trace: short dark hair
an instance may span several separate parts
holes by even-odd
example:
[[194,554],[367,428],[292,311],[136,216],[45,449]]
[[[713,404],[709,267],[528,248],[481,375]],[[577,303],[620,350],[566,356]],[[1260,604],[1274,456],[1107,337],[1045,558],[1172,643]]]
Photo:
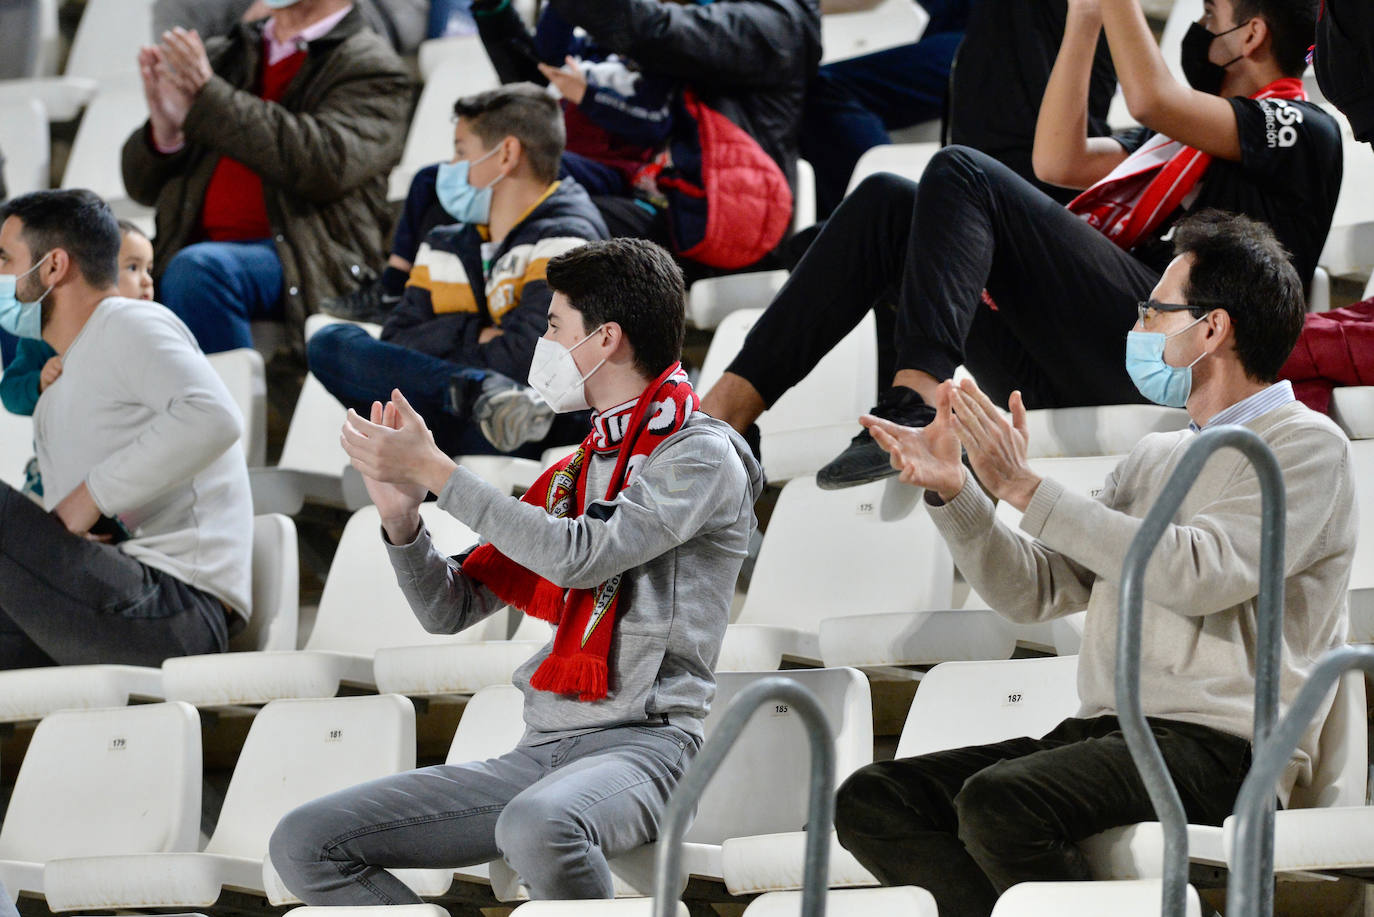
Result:
[[1194,258],[1183,293],[1195,316],[1201,316],[1214,307],[1228,312],[1234,329],[1236,353],[1247,376],[1262,382],[1273,382],[1293,349],[1304,324],[1305,300],[1302,284],[1287,252],[1265,224],[1243,216],[1210,209],[1181,221],[1174,230],[1175,254],[1191,254]]
[[1235,24],[1239,25],[1255,17],[1262,18],[1270,29],[1272,50],[1279,68],[1288,76],[1301,77],[1306,68],[1308,52],[1315,42],[1319,0],[1234,0],[1233,7]]
[[36,191],[16,197],[0,205],[0,222],[13,216],[23,224],[20,235],[28,246],[35,262],[55,248],[64,248],[86,282],[95,287],[105,287],[115,283],[118,276],[118,255],[121,243],[121,234],[117,220],[106,203],[97,195],[86,189]]
[[636,368],[646,377],[655,378],[680,359],[685,333],[685,287],[682,272],[668,252],[654,243],[642,239],[620,238],[587,243],[548,261],[546,279],[551,289],[564,295],[572,307],[581,313],[584,327],[588,332],[606,322],[618,322],[634,351]]
[[121,235],[121,242],[124,235],[132,233],[144,238],[148,238],[147,234],[137,225],[129,220],[119,219],[117,222]]
[[557,102],[543,89],[532,83],[525,82],[505,85],[498,88],[459,98],[454,105],[454,115],[467,121],[471,130],[490,148],[510,135],[520,140],[533,172],[541,180],[552,182],[557,178],[559,161],[564,149],[566,137],[562,112]]

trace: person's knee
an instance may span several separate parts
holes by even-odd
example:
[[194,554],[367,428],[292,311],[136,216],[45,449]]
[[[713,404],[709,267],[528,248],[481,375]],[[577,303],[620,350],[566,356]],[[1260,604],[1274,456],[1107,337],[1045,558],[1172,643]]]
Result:
[[1007,840],[1026,837],[1032,819],[1026,805],[1032,791],[1017,767],[1010,762],[999,762],[971,776],[954,799],[959,838],[975,857],[993,854]]
[[586,831],[567,809],[566,802],[551,794],[526,793],[518,796],[505,806],[495,825],[495,841],[504,858],[527,882],[536,881],[547,871],[560,872],[560,854],[586,849],[589,842]]
[[193,244],[178,251],[168,262],[161,279],[161,289],[165,297],[177,293],[192,293],[197,286],[202,286],[208,281],[221,284],[227,281],[228,275],[223,259],[216,254],[211,245],[203,244]]
[[311,802],[289,811],[278,823],[269,840],[269,855],[273,866],[288,889],[299,895],[304,882],[304,878],[311,865],[325,862],[328,858],[326,849],[328,838],[323,836],[323,823]]
[[865,177],[846,198],[844,203],[870,210],[876,207],[901,206],[909,208],[910,201],[914,201],[917,185],[910,180],[890,172],[880,172]]
[[847,849],[852,850],[867,839],[883,837],[893,816],[905,811],[906,806],[881,762],[862,767],[849,776],[838,788],[835,801],[834,824],[840,843]]
[[974,177],[982,172],[982,159],[987,155],[969,147],[952,145],[941,148],[930,160],[922,176],[921,181],[923,187],[939,187],[951,184],[968,184]]

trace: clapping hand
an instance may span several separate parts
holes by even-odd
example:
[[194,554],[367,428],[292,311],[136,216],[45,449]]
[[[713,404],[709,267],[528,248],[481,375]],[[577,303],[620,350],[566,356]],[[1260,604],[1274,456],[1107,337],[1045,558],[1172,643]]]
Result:
[[1020,511],[1025,511],[1042,479],[1030,468],[1027,458],[1028,434],[1026,410],[1020,391],[1013,391],[1009,400],[1011,415],[1010,421],[971,380],[967,379],[957,386],[952,386],[950,399],[959,440],[967,454],[971,466],[980,483],[994,496],[1009,503]]
[[143,47],[139,53],[138,60],[154,142],[160,147],[169,148],[179,146],[184,143],[183,127],[193,99],[165,76],[167,68],[161,47]]
[[574,104],[580,104],[584,97],[588,86],[588,82],[577,61],[573,56],[565,57],[566,66],[563,70],[541,62],[537,65],[540,72],[559,92],[563,97]]
[[960,459],[960,446],[951,409],[951,392],[953,383],[946,381],[939,386],[936,399],[936,417],[930,424],[922,428],[904,426],[870,415],[861,416],[860,423],[869,430],[875,441],[889,454],[892,466],[900,471],[900,480],[905,483],[933,490],[945,501],[953,499],[963,487],[964,471]]

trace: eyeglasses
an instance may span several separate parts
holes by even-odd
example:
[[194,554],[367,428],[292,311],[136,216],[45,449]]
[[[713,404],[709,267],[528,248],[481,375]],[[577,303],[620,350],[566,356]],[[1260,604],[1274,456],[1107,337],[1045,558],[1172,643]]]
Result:
[[1200,304],[1184,304],[1159,302],[1152,299],[1138,302],[1137,308],[1140,325],[1144,326],[1148,323],[1148,319],[1152,318],[1156,313],[1183,311],[1189,311],[1208,308]]

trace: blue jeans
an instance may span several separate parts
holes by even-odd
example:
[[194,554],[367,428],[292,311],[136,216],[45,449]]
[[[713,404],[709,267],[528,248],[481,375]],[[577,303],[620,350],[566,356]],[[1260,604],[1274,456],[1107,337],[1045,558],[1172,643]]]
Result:
[[964,35],[961,30],[931,34],[928,28],[927,35],[917,42],[822,66],[808,88],[799,142],[801,155],[813,165],[816,173],[818,219],[827,216],[843,197],[855,165],[866,150],[890,142],[888,130],[906,127],[942,117],[953,57]]
[[161,302],[185,322],[206,354],[253,347],[249,322],[257,319],[282,317],[283,269],[272,240],[265,239],[245,242],[203,242],[187,246],[174,255],[163,272],[159,289]]
[[496,451],[472,423],[447,412],[449,381],[454,374],[485,372],[389,342],[375,339],[360,327],[350,324],[334,324],[318,330],[307,343],[307,359],[311,371],[326,389],[344,404],[366,417],[374,401],[387,402],[393,389],[399,389],[434,433],[436,444],[448,454],[490,454]]

